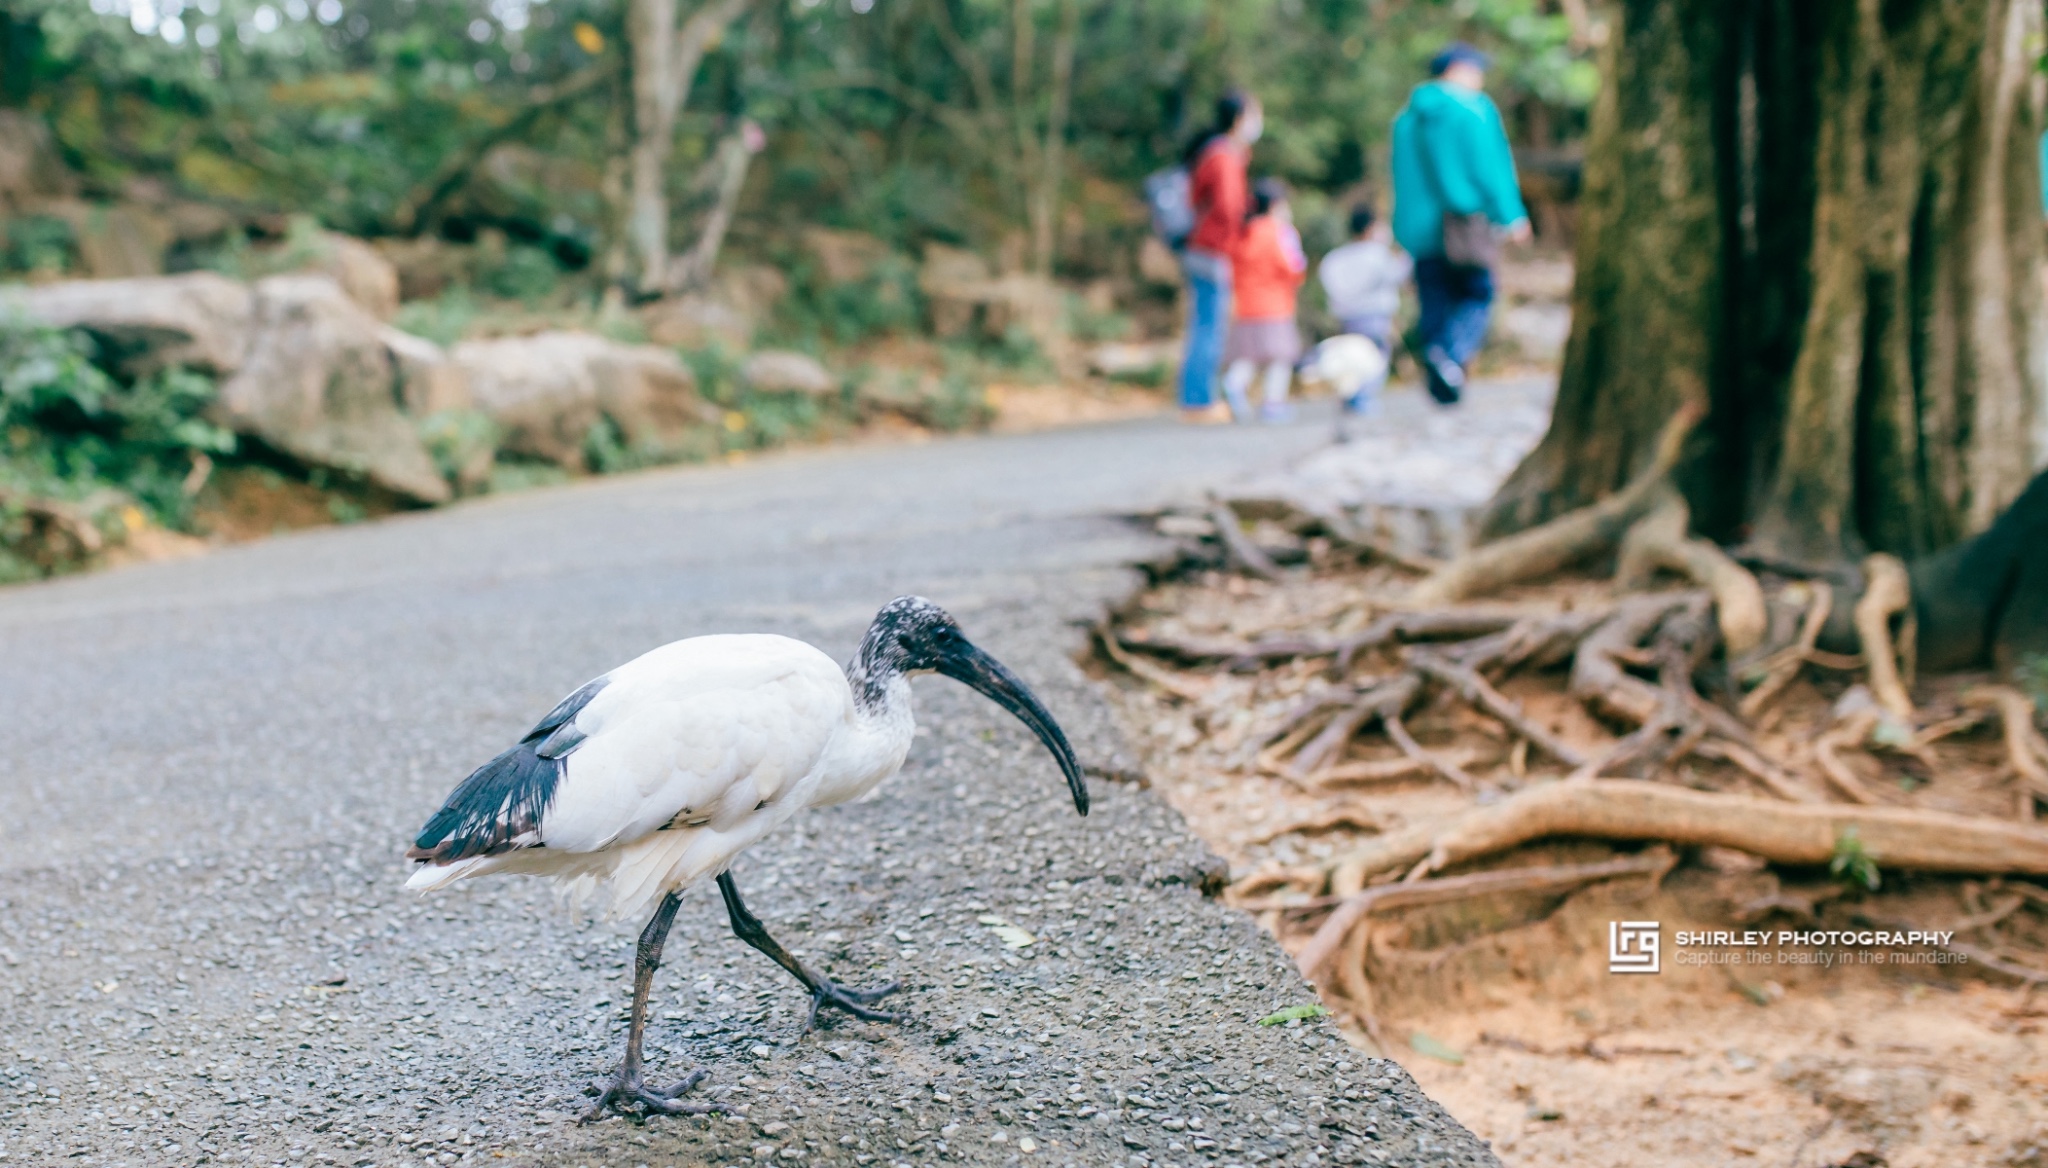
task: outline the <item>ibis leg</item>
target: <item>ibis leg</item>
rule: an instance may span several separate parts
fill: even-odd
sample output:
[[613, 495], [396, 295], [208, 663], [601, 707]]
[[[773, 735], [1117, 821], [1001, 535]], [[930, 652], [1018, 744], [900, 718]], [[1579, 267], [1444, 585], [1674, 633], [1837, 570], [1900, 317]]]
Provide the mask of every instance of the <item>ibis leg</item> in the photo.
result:
[[608, 1109], [625, 1113], [636, 1104], [644, 1113], [702, 1114], [716, 1109], [713, 1103], [683, 1102], [678, 1098], [707, 1074], [701, 1067], [667, 1090], [646, 1087], [642, 1078], [642, 1044], [648, 1003], [655, 971], [659, 968], [662, 949], [680, 904], [680, 895], [672, 891], [665, 896], [641, 933], [636, 952], [636, 975], [626, 1051], [617, 1073], [582, 1119], [586, 1123], [601, 1118]]
[[901, 988], [900, 982], [890, 982], [876, 988], [863, 990], [843, 987], [810, 971], [771, 936], [761, 922], [747, 908], [730, 874], [725, 872], [716, 879], [726, 905], [734, 934], [745, 943], [766, 955], [798, 979], [811, 994], [811, 1005], [804, 1029], [806, 1033], [815, 1026], [820, 1009], [829, 1006], [870, 1021], [897, 1021], [899, 1015], [870, 1008], [870, 1004]]

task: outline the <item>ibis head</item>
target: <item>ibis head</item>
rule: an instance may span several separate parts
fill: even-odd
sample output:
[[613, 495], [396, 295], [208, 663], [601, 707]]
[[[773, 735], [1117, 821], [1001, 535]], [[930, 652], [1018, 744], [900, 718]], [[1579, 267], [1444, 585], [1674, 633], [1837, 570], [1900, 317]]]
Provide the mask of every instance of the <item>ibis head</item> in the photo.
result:
[[1056, 720], [1024, 682], [1000, 662], [967, 639], [952, 616], [931, 601], [912, 596], [895, 599], [879, 611], [866, 636], [854, 671], [857, 693], [862, 683], [875, 687], [885, 683], [888, 676], [935, 672], [966, 684], [1004, 708], [1030, 728], [1056, 759], [1065, 777], [1077, 811], [1086, 816], [1090, 800], [1080, 765], [1072, 748]]

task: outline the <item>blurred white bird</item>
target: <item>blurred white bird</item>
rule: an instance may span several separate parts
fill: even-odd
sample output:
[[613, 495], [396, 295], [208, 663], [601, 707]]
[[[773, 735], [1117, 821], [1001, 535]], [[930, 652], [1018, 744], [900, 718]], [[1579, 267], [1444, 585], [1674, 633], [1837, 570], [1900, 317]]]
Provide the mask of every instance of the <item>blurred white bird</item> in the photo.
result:
[[637, 1106], [647, 1112], [704, 1112], [711, 1106], [677, 1098], [705, 1075], [701, 1068], [667, 1091], [642, 1082], [641, 1042], [652, 979], [684, 889], [715, 875], [736, 935], [793, 974], [812, 995], [807, 1030], [825, 1006], [875, 1021], [895, 1018], [870, 1006], [898, 985], [865, 990], [844, 988], [811, 971], [779, 945], [746, 907], [727, 869], [739, 853], [805, 808], [843, 803], [863, 795], [902, 767], [914, 733], [910, 676], [934, 671], [971, 685], [1026, 723], [1055, 755], [1080, 814], [1090, 805], [1081, 770], [1064, 733], [1030, 690], [999, 662], [967, 641], [950, 615], [926, 599], [904, 596], [879, 610], [852, 663], [843, 670], [814, 646], [776, 635], [715, 635], [684, 639], [651, 651], [584, 685], [560, 703], [519, 742], [468, 776], [424, 827], [407, 855], [421, 863], [407, 885], [425, 892], [473, 876], [502, 872], [552, 877], [573, 897], [601, 902], [610, 917], [652, 914], [640, 937], [627, 1049], [617, 1073], [584, 1119]]

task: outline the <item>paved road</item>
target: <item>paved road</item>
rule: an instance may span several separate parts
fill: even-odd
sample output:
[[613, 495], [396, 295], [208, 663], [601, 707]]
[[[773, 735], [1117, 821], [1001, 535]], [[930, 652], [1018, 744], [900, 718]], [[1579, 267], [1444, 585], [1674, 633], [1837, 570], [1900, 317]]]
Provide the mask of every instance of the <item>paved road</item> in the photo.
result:
[[[584, 679], [666, 639], [718, 630], [780, 630], [846, 654], [881, 601], [914, 590], [948, 605], [978, 640], [1035, 682], [1092, 764], [1115, 773], [1124, 757], [1107, 713], [1075, 666], [1076, 623], [1126, 591], [1148, 536], [1113, 516], [1282, 459], [1321, 442], [1324, 427], [1194, 431], [1148, 422], [1047, 434], [792, 454], [741, 465], [646, 474], [473, 503], [370, 525], [292, 535], [194, 560], [0, 591], [0, 796], [0, 1164], [275, 1164], [1029, 1164], [1492, 1163], [1492, 1157], [1389, 1064], [1362, 1059], [1320, 1022], [1258, 1028], [1255, 1018], [1310, 997], [1276, 948], [1241, 917], [1200, 895], [1206, 856], [1149, 791], [1098, 777], [1096, 813], [1077, 819], [1043, 750], [988, 703], [944, 680], [919, 682], [924, 725], [907, 770], [870, 801], [809, 816], [734, 869], [771, 928], [847, 982], [903, 978], [905, 1025], [838, 1024], [799, 1039], [803, 1001], [792, 982], [729, 936], [709, 890], [687, 898], [658, 985], [651, 1078], [709, 1065], [708, 1092], [746, 1115], [576, 1127], [567, 1120], [619, 1050], [634, 923], [577, 923], [531, 881], [486, 881], [422, 903], [401, 892], [403, 842], [457, 780]], [[986, 923], [999, 917], [1039, 937], [1015, 952]]]

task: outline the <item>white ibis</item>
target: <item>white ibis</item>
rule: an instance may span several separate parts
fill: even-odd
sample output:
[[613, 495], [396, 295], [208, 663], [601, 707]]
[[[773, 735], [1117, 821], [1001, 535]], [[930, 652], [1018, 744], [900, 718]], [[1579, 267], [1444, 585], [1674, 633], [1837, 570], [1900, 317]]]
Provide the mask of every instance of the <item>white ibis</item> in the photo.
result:
[[806, 1030], [825, 1006], [879, 1022], [897, 1017], [871, 1007], [898, 984], [862, 990], [843, 987], [803, 966], [747, 909], [727, 868], [742, 851], [804, 809], [857, 799], [900, 769], [915, 733], [910, 676], [935, 671], [970, 685], [1021, 719], [1055, 755], [1080, 814], [1090, 805], [1081, 770], [1063, 731], [1022, 680], [966, 639], [949, 613], [921, 597], [902, 597], [881, 608], [845, 670], [810, 644], [775, 635], [714, 635], [684, 639], [653, 650], [586, 684], [564, 699], [515, 745], [470, 774], [422, 829], [407, 857], [421, 862], [407, 886], [425, 892], [474, 876], [500, 872], [552, 877], [574, 896], [603, 903], [610, 917], [634, 917], [654, 907], [638, 942], [635, 985], [626, 1052], [616, 1074], [584, 1119], [637, 1106], [645, 1113], [703, 1113], [712, 1106], [678, 1098], [705, 1075], [701, 1068], [668, 1090], [649, 1088], [642, 1081], [641, 1042], [652, 979], [684, 889], [715, 875], [735, 935], [794, 975], [812, 996]]

